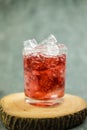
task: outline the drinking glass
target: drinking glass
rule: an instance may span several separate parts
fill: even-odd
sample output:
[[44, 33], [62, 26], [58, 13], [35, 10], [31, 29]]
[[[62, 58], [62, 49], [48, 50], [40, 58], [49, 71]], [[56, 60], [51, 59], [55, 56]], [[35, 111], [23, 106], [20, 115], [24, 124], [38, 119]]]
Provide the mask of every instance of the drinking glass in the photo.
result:
[[25, 41], [24, 44], [23, 56], [24, 70], [24, 88], [25, 98], [26, 102], [32, 104], [32, 105], [43, 106], [50, 106], [58, 104], [63, 102], [63, 99], [65, 91], [66, 70], [66, 66], [67, 50], [66, 46], [63, 44], [59, 44], [53, 35], [51, 35], [48, 39], [39, 44], [38, 45], [35, 39]]

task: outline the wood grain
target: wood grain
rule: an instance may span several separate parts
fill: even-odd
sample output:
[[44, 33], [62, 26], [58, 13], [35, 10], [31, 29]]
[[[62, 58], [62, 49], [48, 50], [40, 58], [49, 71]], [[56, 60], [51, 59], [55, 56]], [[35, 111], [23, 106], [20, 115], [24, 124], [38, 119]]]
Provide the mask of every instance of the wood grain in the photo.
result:
[[40, 107], [31, 105], [26, 103], [24, 99], [25, 98], [24, 93], [15, 93], [17, 94], [13, 94], [6, 96], [0, 100], [0, 118], [2, 122], [5, 126], [6, 127], [10, 130], [52, 130], [56, 129], [57, 130], [64, 129], [62, 130], [74, 127], [80, 124], [85, 120], [87, 113], [87, 105], [85, 101], [81, 98], [80, 97], [68, 94], [67, 93], [64, 97], [64, 102], [58, 105], [51, 107]]

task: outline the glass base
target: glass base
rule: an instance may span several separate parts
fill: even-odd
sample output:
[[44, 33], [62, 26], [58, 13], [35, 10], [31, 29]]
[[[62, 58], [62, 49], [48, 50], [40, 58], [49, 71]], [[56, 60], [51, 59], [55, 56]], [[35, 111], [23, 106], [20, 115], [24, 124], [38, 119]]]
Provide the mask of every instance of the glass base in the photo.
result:
[[39, 106], [55, 106], [56, 105], [64, 102], [64, 98], [62, 98], [64, 97], [55, 99], [45, 100], [40, 100], [32, 99], [28, 97], [25, 97], [26, 104], [27, 103], [28, 103], [32, 105]]

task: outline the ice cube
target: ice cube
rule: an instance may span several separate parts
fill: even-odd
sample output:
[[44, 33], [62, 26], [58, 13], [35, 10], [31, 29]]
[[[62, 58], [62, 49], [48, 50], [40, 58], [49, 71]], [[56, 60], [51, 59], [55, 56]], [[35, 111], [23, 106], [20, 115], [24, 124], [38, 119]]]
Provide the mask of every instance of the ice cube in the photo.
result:
[[54, 54], [54, 56], [59, 54], [59, 49], [57, 43], [57, 41], [54, 35], [51, 34], [48, 38], [47, 41], [47, 47], [48, 55], [49, 55], [53, 56]]
[[48, 38], [44, 40], [40, 43], [41, 45], [48, 44], [52, 44], [57, 43], [57, 41], [54, 35], [51, 34]]
[[28, 40], [24, 42], [24, 49], [26, 54], [29, 54], [33, 52], [33, 55], [37, 55], [38, 53], [39, 52], [48, 56], [55, 56], [59, 54], [59, 48], [57, 42], [57, 41], [54, 35], [51, 34], [50, 36], [39, 44], [37, 42], [35, 39]]
[[28, 55], [32, 53], [35, 47], [39, 45], [38, 44], [36, 40], [34, 39], [30, 39], [32, 40], [28, 40], [24, 41], [24, 49], [23, 53], [24, 55]]
[[36, 40], [34, 39], [30, 39], [32, 40], [28, 40], [24, 41], [24, 49], [27, 50], [31, 50], [37, 46], [38, 44]]
[[57, 41], [54, 35], [53, 36], [52, 34], [48, 37], [47, 42], [53, 44], [57, 43]]
[[34, 51], [40, 50], [38, 51], [49, 56], [54, 56], [59, 54], [59, 50], [58, 46], [57, 41], [54, 35], [51, 34], [48, 38], [43, 41], [35, 48], [36, 50]]

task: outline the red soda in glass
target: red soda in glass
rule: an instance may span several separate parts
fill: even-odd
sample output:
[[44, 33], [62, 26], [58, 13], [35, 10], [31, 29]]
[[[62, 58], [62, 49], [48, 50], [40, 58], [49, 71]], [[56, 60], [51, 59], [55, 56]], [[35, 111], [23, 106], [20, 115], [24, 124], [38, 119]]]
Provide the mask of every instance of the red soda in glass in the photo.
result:
[[43, 53], [39, 51], [35, 53], [33, 52], [28, 54], [24, 54], [23, 56], [24, 66], [24, 90], [26, 98], [26, 102], [30, 103], [31, 104], [42, 106], [49, 106], [54, 105], [63, 101], [64, 92], [65, 88], [66, 68], [66, 51], [64, 50], [65, 46], [60, 44], [59, 46], [58, 44], [59, 50], [60, 48], [60, 53], [57, 55], [48, 55]]

